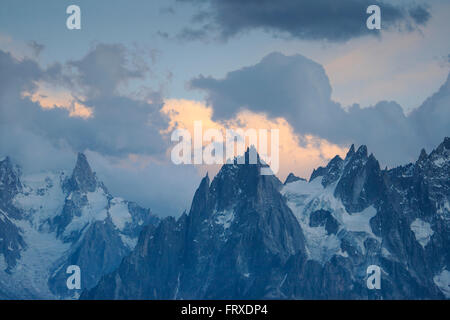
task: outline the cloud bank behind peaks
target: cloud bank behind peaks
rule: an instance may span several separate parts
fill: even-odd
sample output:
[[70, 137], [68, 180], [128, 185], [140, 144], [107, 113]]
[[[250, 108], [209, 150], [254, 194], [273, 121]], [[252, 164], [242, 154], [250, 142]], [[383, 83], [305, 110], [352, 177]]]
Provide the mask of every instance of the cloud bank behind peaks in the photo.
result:
[[391, 1], [357, 0], [338, 1], [334, 0], [249, 0], [245, 1], [235, 0], [214, 0], [210, 1], [196, 0], [178, 0], [185, 2], [191, 2], [201, 7], [200, 12], [194, 17], [193, 21], [199, 23], [203, 26], [197, 29], [189, 27], [184, 29], [180, 34], [186, 36], [189, 41], [196, 35], [201, 38], [205, 37], [207, 32], [218, 31], [220, 38], [227, 39], [244, 32], [256, 29], [264, 30], [276, 36], [285, 36], [298, 39], [337, 41], [346, 41], [353, 38], [371, 34], [372, 35], [379, 33], [366, 29], [366, 20], [368, 16], [366, 9], [371, 5], [379, 5], [382, 11], [382, 21], [383, 29], [412, 30], [427, 23], [431, 16], [426, 6], [416, 4], [412, 0], [410, 5], [401, 4]]
[[[206, 94], [206, 101], [213, 109], [213, 120], [226, 120], [232, 118], [240, 111], [245, 109], [264, 114], [271, 118], [282, 117], [290, 123], [299, 135], [311, 134], [328, 140], [333, 143], [342, 145], [351, 143], [366, 144], [382, 162], [388, 165], [400, 164], [414, 159], [422, 147], [432, 147], [442, 139], [444, 135], [450, 135], [450, 117], [441, 117], [439, 130], [434, 127], [432, 121], [422, 121], [416, 116], [406, 116], [401, 106], [394, 102], [382, 101], [373, 106], [365, 108], [355, 105], [345, 109], [339, 104], [331, 100], [331, 88], [329, 80], [322, 66], [302, 55], [286, 56], [280, 53], [271, 53], [254, 66], [243, 68], [229, 73], [222, 79], [200, 76], [190, 81], [191, 88], [203, 90]], [[432, 99], [434, 110], [449, 110], [442, 101], [449, 98], [450, 91], [447, 86], [443, 86], [437, 98]], [[430, 132], [427, 136], [422, 135], [423, 131]], [[428, 113], [423, 105], [423, 112]]]
[[[18, 60], [8, 52], [0, 51], [0, 124], [17, 127], [43, 137], [55, 145], [65, 144], [76, 151], [83, 151], [87, 149], [111, 156], [125, 156], [130, 153], [150, 155], [163, 154], [168, 146], [162, 138], [159, 131], [167, 127], [167, 119], [159, 112], [163, 104], [158, 92], [150, 91], [151, 99], [138, 99], [119, 92], [120, 87], [129, 81], [144, 76], [145, 66], [129, 65], [125, 48], [119, 45], [105, 45], [101, 44], [94, 47], [81, 59], [43, 69], [37, 62], [28, 59]], [[78, 117], [70, 105], [63, 105], [66, 100], [68, 104], [74, 101], [80, 103], [92, 113], [87, 117]], [[59, 95], [66, 97], [72, 97], [73, 101], [68, 98], [56, 99]], [[44, 92], [42, 88], [50, 88]]]
[[[120, 92], [120, 88], [129, 81], [144, 77], [145, 65], [139, 66], [127, 59], [129, 53], [123, 46], [99, 44], [79, 59], [65, 63], [44, 67], [36, 61], [25, 58], [21, 59], [10, 53], [0, 49], [0, 157], [10, 156], [26, 173], [61, 169], [72, 170], [77, 151], [86, 152], [93, 167], [112, 193], [136, 201], [162, 215], [178, 215], [188, 206], [200, 178], [193, 167], [177, 167], [171, 163], [163, 163], [169, 143], [159, 132], [169, 126], [166, 117], [159, 112], [163, 105], [159, 92], [151, 91], [151, 98], [141, 99]], [[69, 104], [71, 100], [82, 99], [82, 103], [93, 112], [86, 118], [73, 114]]]

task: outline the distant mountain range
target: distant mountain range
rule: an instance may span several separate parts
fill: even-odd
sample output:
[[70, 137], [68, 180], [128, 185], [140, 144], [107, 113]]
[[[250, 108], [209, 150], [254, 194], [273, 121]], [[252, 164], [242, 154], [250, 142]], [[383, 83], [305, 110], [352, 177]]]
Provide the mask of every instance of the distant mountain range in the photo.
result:
[[7, 157], [0, 161], [0, 299], [37, 299], [78, 298], [82, 290], [67, 290], [66, 281], [70, 275], [65, 273], [68, 265], [78, 265], [82, 271], [81, 282], [84, 289], [90, 288], [96, 285], [102, 275], [113, 271], [135, 246], [140, 231], [146, 226], [155, 226], [160, 220], [147, 209], [142, 208], [136, 204], [111, 195], [92, 171], [84, 154], [79, 153], [73, 173], [61, 172], [50, 172], [23, 176], [19, 168]]
[[[450, 298], [450, 138], [446, 138], [430, 155], [423, 150], [415, 163], [383, 170], [373, 154], [369, 155], [366, 146], [351, 147], [344, 160], [337, 155], [324, 167], [316, 168], [308, 181], [290, 174], [283, 185], [276, 176], [259, 175], [262, 164], [225, 164], [211, 182], [206, 174], [195, 193], [189, 213], [183, 213], [179, 218], [169, 217], [162, 219], [134, 203], [112, 196], [92, 171], [84, 154], [79, 153], [74, 172], [50, 172], [24, 176], [8, 157], [0, 160], [0, 299], [46, 299], [77, 298], [88, 299], [441, 299]], [[69, 290], [66, 286], [68, 265], [77, 265], [81, 268], [82, 290]], [[368, 265], [378, 265], [381, 270], [381, 289], [371, 289], [366, 286]]]
[[[170, 217], [163, 219], [155, 229], [152, 225], [143, 229], [136, 246], [115, 271], [103, 276], [96, 286], [83, 292], [81, 299], [441, 299], [450, 298], [450, 139], [446, 138], [430, 155], [423, 150], [416, 162], [395, 168], [382, 170], [374, 155], [368, 153], [366, 146], [351, 147], [344, 160], [337, 155], [326, 166], [314, 170], [308, 182], [291, 175], [283, 185], [275, 176], [260, 176], [261, 163], [250, 165], [225, 164], [212, 182], [206, 174], [195, 194], [190, 211], [177, 219]], [[367, 285], [367, 268], [370, 264], [381, 268], [381, 289], [369, 289]]]

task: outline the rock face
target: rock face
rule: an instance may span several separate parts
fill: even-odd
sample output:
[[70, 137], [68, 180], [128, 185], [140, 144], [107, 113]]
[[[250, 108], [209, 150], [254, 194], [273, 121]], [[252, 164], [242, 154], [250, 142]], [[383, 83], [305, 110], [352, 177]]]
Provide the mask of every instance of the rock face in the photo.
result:
[[[448, 186], [450, 179], [449, 139], [447, 137], [442, 144], [428, 156], [423, 151], [417, 163], [389, 170], [380, 170], [378, 162], [373, 155], [368, 156], [366, 146], [361, 146], [356, 152], [353, 145], [344, 160], [335, 157], [327, 166], [314, 171], [308, 184], [296, 182], [286, 186], [282, 191], [299, 222], [305, 235], [308, 257], [306, 262], [301, 258], [293, 257], [286, 269], [288, 275], [285, 284], [286, 295], [293, 298], [346, 299], [429, 299], [448, 298], [450, 281], [447, 271], [450, 265], [448, 254], [450, 229], [448, 223], [450, 190]], [[368, 265], [378, 265], [381, 269], [381, 290], [368, 290], [366, 283]]]
[[305, 250], [302, 232], [298, 223], [279, 191], [282, 186], [281, 182], [274, 176], [260, 176], [261, 164], [240, 165], [234, 164], [225, 165], [211, 183], [208, 176], [204, 177], [194, 196], [189, 214], [184, 214], [177, 220], [171, 217], [161, 221], [160, 225], [153, 231], [147, 230], [141, 234], [138, 244], [132, 254], [123, 260], [118, 270], [104, 277], [97, 287], [85, 293], [85, 298], [140, 299], [178, 299], [259, 298], [263, 296], [279, 296], [279, 286], [283, 281], [282, 269], [292, 255], [301, 255]]
[[137, 242], [138, 235], [143, 228], [150, 225], [155, 225], [160, 221], [147, 209], [141, 208], [137, 204], [112, 196], [98, 179], [92, 170], [84, 154], [80, 153], [73, 171], [69, 176], [66, 172], [51, 172], [22, 176], [19, 169], [7, 158], [0, 162], [0, 290], [2, 298], [29, 299], [77, 298], [82, 290], [68, 290], [66, 284], [69, 275], [66, 271], [69, 265], [78, 265], [81, 271], [81, 289], [87, 289], [95, 286], [101, 277], [117, 268], [123, 258], [131, 252]]
[[[366, 146], [351, 147], [345, 159], [334, 157], [326, 167], [314, 170], [309, 182], [297, 180], [282, 185], [276, 177], [259, 175], [261, 164], [249, 165], [225, 164], [211, 183], [208, 176], [203, 179], [193, 198], [190, 212], [177, 219], [170, 217], [165, 219], [156, 227], [147, 227], [141, 234], [137, 245], [116, 270], [102, 277], [98, 285], [82, 294], [83, 299], [249, 299], [279, 298], [286, 299], [450, 299], [450, 139], [446, 138], [429, 156], [423, 151], [416, 163], [388, 170], [381, 170], [375, 157], [368, 154]], [[367, 285], [367, 269], [371, 264], [381, 268], [381, 289], [369, 289]]]
[[10, 219], [17, 219], [21, 217], [20, 211], [15, 208], [12, 204], [13, 199], [22, 189], [22, 185], [19, 178], [20, 174], [19, 168], [13, 165], [10, 159], [7, 157], [0, 161], [0, 255], [3, 255], [5, 267], [5, 272], [9, 273], [16, 264], [17, 260], [20, 259], [20, 251], [26, 247], [19, 229]]

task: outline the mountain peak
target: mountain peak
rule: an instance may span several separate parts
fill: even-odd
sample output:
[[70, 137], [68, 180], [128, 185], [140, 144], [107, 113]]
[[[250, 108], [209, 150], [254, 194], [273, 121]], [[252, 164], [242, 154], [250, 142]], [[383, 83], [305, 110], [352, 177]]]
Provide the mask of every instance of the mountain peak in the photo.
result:
[[88, 164], [87, 158], [85, 154], [81, 152], [78, 152], [77, 157], [76, 167], [77, 166], [88, 166], [89, 168], [89, 162]]
[[[322, 184], [324, 188], [331, 184], [337, 181], [341, 173], [344, 160], [343, 162], [342, 158], [338, 155], [330, 160], [326, 167], [319, 167], [316, 169], [314, 169], [309, 181], [311, 181], [318, 177], [322, 177]], [[352, 148], [349, 151], [346, 158], [351, 158], [354, 153], [354, 148], [352, 144]], [[351, 153], [352, 155], [348, 155]]]
[[198, 217], [203, 215], [205, 208], [206, 208], [209, 194], [210, 180], [208, 174], [206, 174], [204, 178], [202, 178], [201, 182], [194, 195], [191, 206], [190, 215], [194, 220]]
[[427, 159], [428, 156], [424, 148], [422, 148], [420, 154], [419, 159], [418, 157], [418, 162], [422, 162], [426, 159]]
[[[438, 147], [431, 152], [428, 158], [431, 160], [440, 167], [441, 167], [443, 163], [448, 162], [450, 158], [450, 139], [449, 137], [445, 137], [442, 143], [439, 144]], [[421, 156], [418, 161], [419, 163], [421, 159]]]
[[84, 153], [79, 152], [77, 156], [77, 161], [71, 177], [71, 182], [73, 187], [78, 190], [86, 192], [92, 192], [96, 190], [97, 184], [97, 180], [95, 174], [92, 170], [90, 166]]
[[2, 160], [0, 162], [0, 200], [3, 200], [5, 202], [9, 201], [14, 195], [22, 189], [22, 185], [20, 181], [20, 169], [12, 163], [11, 159], [7, 156]]
[[345, 160], [347, 160], [351, 158], [355, 153], [355, 148], [354, 144], [352, 144], [349, 150], [346, 155]]
[[209, 188], [210, 182], [210, 180], [208, 172], [207, 172], [203, 179], [202, 180], [200, 184], [200, 188]]
[[284, 185], [285, 185], [292, 182], [299, 181], [299, 180], [306, 181], [305, 179], [298, 177], [291, 172], [287, 177], [284, 183]]
[[443, 142], [439, 145], [437, 149], [448, 150], [450, 150], [450, 137], [445, 137]]
[[1, 179], [5, 178], [5, 174], [13, 175], [14, 177], [18, 179], [20, 175], [20, 169], [18, 166], [14, 165], [9, 156], [7, 156], [0, 160], [0, 171], [1, 169], [0, 182], [1, 180]]
[[0, 159], [0, 163], [6, 162], [10, 162], [10, 160], [9, 156], [5, 156], [7, 157], [3, 157]]
[[19, 175], [20, 173], [20, 172], [19, 168], [15, 165], [14, 164], [9, 156], [7, 156], [0, 159], [0, 167], [5, 169], [2, 170], [6, 170], [10, 172], [14, 172], [14, 174]]
[[361, 145], [358, 149], [356, 153], [358, 155], [364, 158], [367, 158], [368, 154], [367, 146], [365, 145]]
[[243, 155], [239, 155], [234, 158], [232, 162], [232, 164], [255, 164], [260, 165], [264, 164], [262, 163], [259, 155], [255, 147], [253, 145], [248, 147]]

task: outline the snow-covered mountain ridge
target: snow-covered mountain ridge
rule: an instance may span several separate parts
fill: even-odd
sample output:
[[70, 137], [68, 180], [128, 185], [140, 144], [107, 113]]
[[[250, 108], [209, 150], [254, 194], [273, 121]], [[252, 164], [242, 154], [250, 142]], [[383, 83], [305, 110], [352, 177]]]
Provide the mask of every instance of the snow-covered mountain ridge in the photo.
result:
[[13, 164], [8, 156], [0, 162], [0, 293], [3, 298], [51, 299], [56, 298], [77, 298], [81, 290], [68, 290], [66, 286], [66, 268], [70, 265], [78, 265], [82, 273], [82, 289], [94, 286], [102, 275], [113, 270], [120, 262], [136, 245], [138, 235], [144, 226], [157, 224], [159, 220], [148, 210], [121, 198], [112, 196], [92, 171], [84, 154], [79, 152], [74, 172], [46, 172], [28, 175], [22, 175], [20, 168]]

